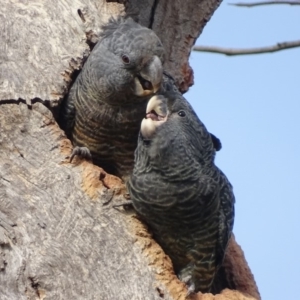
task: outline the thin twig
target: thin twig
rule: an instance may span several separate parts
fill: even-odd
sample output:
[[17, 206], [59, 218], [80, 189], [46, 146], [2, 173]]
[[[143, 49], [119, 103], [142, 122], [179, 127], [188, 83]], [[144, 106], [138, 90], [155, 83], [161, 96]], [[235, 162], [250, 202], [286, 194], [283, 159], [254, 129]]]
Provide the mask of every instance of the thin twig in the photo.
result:
[[266, 5], [282, 4], [295, 5], [300, 5], [300, 1], [291, 1], [285, 0], [287, 1], [269, 1], [251, 2], [245, 2], [229, 3], [227, 4], [241, 7], [250, 7]]
[[291, 48], [300, 47], [300, 40], [296, 40], [298, 41], [293, 41], [278, 43], [276, 45], [264, 47], [243, 49], [239, 49], [225, 48], [213, 46], [195, 46], [193, 47], [193, 51], [206, 52], [216, 53], [228, 55], [228, 56], [239, 55], [256, 54], [269, 53]]

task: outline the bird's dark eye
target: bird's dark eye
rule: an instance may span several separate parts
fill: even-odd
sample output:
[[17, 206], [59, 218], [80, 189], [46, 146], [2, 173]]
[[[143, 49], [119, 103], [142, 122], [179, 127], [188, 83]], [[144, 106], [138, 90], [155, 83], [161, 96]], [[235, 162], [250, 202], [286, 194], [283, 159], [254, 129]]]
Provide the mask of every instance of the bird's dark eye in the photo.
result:
[[124, 54], [121, 56], [123, 63], [128, 64], [130, 63], [130, 60], [128, 56]]
[[182, 110], [178, 112], [178, 115], [181, 117], [185, 117], [186, 115], [185, 111]]

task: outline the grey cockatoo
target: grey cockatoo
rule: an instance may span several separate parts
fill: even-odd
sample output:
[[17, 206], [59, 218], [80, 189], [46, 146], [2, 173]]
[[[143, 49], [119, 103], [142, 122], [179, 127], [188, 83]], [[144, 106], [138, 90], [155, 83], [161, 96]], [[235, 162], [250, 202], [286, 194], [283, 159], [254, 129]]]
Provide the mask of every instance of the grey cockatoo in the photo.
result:
[[138, 144], [135, 154], [135, 163], [133, 172], [127, 184], [131, 199], [137, 212], [153, 231], [154, 237], [170, 257], [179, 278], [187, 284], [189, 292], [199, 291], [204, 292], [210, 292], [215, 276], [222, 263], [228, 242], [232, 232], [234, 216], [234, 197], [231, 185], [224, 174], [214, 165], [215, 152], [220, 144], [213, 138], [199, 119], [191, 106], [179, 93], [170, 91], [162, 95], [153, 96], [148, 103], [146, 116], [142, 121]]
[[66, 101], [62, 116], [62, 125], [77, 147], [73, 151], [72, 157], [76, 154], [89, 157], [91, 155], [94, 163], [101, 166], [110, 173], [121, 176], [126, 176], [133, 168], [134, 151], [136, 146], [140, 123], [144, 115], [145, 108], [149, 99], [161, 86], [163, 75], [164, 50], [161, 42], [153, 31], [138, 24], [131, 19], [118, 18], [112, 19], [104, 26], [99, 41], [95, 46], [72, 87]]

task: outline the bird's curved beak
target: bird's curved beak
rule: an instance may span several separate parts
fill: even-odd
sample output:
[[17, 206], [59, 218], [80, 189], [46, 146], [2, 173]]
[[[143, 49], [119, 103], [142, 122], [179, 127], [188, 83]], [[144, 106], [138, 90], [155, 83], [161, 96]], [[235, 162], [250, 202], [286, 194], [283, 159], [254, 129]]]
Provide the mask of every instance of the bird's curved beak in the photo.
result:
[[162, 80], [163, 76], [163, 67], [160, 59], [158, 56], [154, 56], [144, 67], [140, 72], [138, 76], [135, 77], [135, 91], [134, 91], [137, 96], [145, 96], [153, 94], [157, 92], [161, 85]]
[[154, 134], [158, 127], [164, 123], [167, 120], [168, 114], [167, 99], [161, 95], [157, 95], [159, 96], [154, 96], [149, 100], [146, 111], [146, 115], [141, 124], [141, 133], [143, 137], [143, 138], [148, 140], [152, 138]]

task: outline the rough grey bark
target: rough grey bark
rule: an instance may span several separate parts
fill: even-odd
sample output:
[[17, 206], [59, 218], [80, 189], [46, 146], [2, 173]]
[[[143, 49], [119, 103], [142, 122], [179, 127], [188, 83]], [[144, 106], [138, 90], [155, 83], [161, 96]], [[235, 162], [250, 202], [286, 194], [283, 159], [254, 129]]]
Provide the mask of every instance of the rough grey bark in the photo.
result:
[[[134, 238], [128, 231], [128, 216], [119, 212], [111, 207], [121, 195], [122, 188], [120, 180], [115, 178], [116, 183], [113, 189], [107, 189], [99, 179], [100, 169], [87, 164], [75, 166], [68, 163], [63, 152], [70, 150], [70, 145], [57, 125], [50, 111], [40, 103], [35, 103], [30, 111], [26, 105], [21, 103], [0, 105], [1, 147], [0, 160], [5, 163], [1, 165], [0, 189], [1, 221], [0, 225], [1, 263], [0, 279], [1, 285], [0, 292], [2, 300], [23, 299], [62, 299], [101, 299], [144, 299], [143, 295], [152, 295], [150, 299], [160, 299], [158, 294], [153, 287], [154, 277], [141, 255], [141, 250], [135, 244]], [[99, 187], [95, 190], [91, 189], [94, 180]], [[86, 173], [85, 181], [82, 178], [82, 173]], [[111, 184], [107, 178], [107, 188]], [[114, 195], [114, 202], [110, 201]]]
[[[188, 58], [192, 45], [219, 4], [217, 0], [162, 1], [126, 1], [122, 4], [97, 0], [32, 1], [8, 0], [1, 4], [0, 13], [0, 293], [1, 300], [40, 299], [185, 299], [186, 289], [174, 274], [170, 260], [153, 240], [144, 225], [140, 223], [133, 212], [116, 211], [112, 206], [125, 200], [123, 196], [125, 190], [121, 180], [104, 172], [89, 162], [77, 160], [71, 165], [66, 158], [73, 147], [55, 121], [51, 109], [58, 106], [68, 91], [76, 70], [80, 69], [90, 50], [89, 46], [96, 42], [100, 26], [111, 16], [128, 13], [133, 14], [142, 24], [152, 27], [161, 38], [168, 54], [166, 67], [184, 92], [193, 82], [192, 72], [188, 64]], [[240, 290], [254, 297], [257, 289], [254, 282], [254, 288]], [[225, 291], [223, 296], [236, 297], [238, 292]]]
[[31, 1], [9, 0], [1, 4], [0, 13], [0, 55], [1, 63], [0, 100], [13, 100], [22, 99], [28, 102], [40, 100], [50, 101], [53, 106], [63, 97], [68, 90], [68, 85], [71, 80], [70, 76], [74, 70], [80, 68], [83, 58], [89, 54], [89, 47], [86, 42], [87, 36], [91, 37], [93, 32], [98, 32], [100, 27], [110, 16], [119, 15], [123, 9], [122, 5], [114, 3], [107, 3], [103, 0], [79, 0], [49, 1], [35, 0]]

